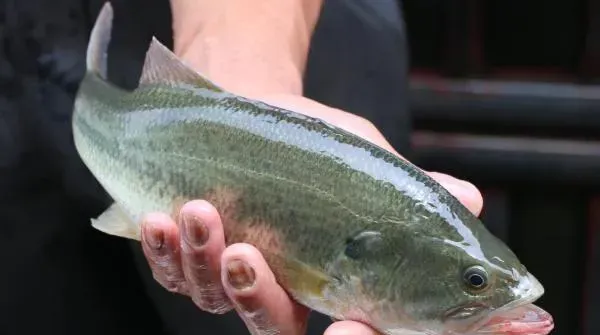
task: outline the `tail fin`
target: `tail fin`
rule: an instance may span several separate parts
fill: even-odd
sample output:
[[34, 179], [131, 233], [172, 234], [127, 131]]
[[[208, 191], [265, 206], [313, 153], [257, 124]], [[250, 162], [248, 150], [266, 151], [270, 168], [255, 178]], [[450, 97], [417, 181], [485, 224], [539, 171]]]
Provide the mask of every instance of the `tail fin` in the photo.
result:
[[113, 10], [112, 5], [108, 2], [106, 2], [100, 12], [91, 33], [87, 51], [86, 61], [87, 71], [95, 74], [106, 80], [107, 66], [107, 50], [111, 38], [113, 15]]

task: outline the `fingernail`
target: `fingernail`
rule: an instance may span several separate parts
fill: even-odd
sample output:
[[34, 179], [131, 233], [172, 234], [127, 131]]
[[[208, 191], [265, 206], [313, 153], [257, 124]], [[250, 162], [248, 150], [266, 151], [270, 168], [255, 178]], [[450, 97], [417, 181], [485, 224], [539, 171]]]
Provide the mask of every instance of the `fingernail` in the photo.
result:
[[152, 225], [145, 230], [145, 232], [146, 240], [148, 245], [153, 249], [158, 250], [162, 248], [164, 244], [164, 234], [162, 230], [157, 228]]
[[246, 263], [240, 260], [234, 260], [229, 262], [227, 266], [228, 282], [236, 289], [241, 290], [249, 288], [253, 286], [255, 281], [255, 273], [252, 267], [251, 267]]
[[209, 234], [207, 227], [204, 224], [197, 216], [191, 215], [188, 216], [184, 215], [183, 220], [184, 226], [184, 230], [186, 235], [186, 239], [191, 243], [198, 245], [203, 245], [208, 240]]

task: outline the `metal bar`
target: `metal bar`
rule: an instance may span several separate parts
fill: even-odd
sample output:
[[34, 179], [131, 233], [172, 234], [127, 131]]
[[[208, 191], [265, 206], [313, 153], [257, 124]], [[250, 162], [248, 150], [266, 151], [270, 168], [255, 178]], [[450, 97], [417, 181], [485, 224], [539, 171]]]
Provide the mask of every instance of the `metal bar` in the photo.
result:
[[412, 136], [413, 160], [422, 167], [431, 170], [442, 170], [472, 179], [495, 183], [546, 183], [576, 185], [583, 188], [596, 187], [600, 186], [600, 142], [527, 138], [457, 134], [444, 134], [417, 130]]
[[571, 128], [594, 130], [597, 134], [600, 129], [600, 86], [591, 86], [572, 84], [474, 80], [452, 80], [437, 78], [427, 78], [423, 77], [411, 79], [410, 96], [411, 108], [416, 120], [455, 121], [463, 124], [486, 123], [506, 126], [508, 131], [514, 126]]

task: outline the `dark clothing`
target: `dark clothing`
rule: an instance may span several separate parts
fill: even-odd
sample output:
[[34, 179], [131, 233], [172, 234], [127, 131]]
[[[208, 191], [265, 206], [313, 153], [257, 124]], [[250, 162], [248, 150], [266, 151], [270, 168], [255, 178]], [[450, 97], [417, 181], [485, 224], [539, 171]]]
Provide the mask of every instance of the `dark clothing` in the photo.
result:
[[[104, 234], [91, 228], [89, 218], [99, 215], [111, 201], [79, 159], [72, 142], [70, 120], [74, 95], [85, 69], [85, 52], [90, 30], [103, 2], [99, 0], [0, 0], [0, 179], [0, 252], [4, 256], [0, 281], [0, 334], [54, 334], [77, 335], [146, 333], [151, 334], [246, 334], [242, 323], [235, 315], [215, 316], [200, 311], [186, 298], [172, 295], [154, 283], [139, 252], [139, 244]], [[408, 146], [409, 119], [407, 112], [406, 80], [407, 57], [404, 27], [394, 0], [327, 0], [312, 45], [306, 79], [306, 94], [314, 99], [366, 117], [373, 121], [396, 148], [404, 154]], [[136, 87], [146, 49], [153, 34], [166, 44], [171, 45], [170, 14], [168, 0], [114, 0], [115, 18], [112, 41], [109, 51], [109, 78], [116, 84], [130, 88]], [[322, 316], [310, 324], [314, 335], [330, 322]]]

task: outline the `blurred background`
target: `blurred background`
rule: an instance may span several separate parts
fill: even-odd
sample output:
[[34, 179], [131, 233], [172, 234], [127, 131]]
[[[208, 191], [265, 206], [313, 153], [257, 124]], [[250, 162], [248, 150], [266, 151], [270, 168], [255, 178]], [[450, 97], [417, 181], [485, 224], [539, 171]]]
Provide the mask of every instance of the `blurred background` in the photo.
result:
[[556, 330], [551, 334], [562, 335], [580, 334], [593, 335], [600, 334], [600, 238], [598, 227], [600, 223], [600, 103], [600, 0], [547, 0], [511, 1], [489, 0], [411, 0], [403, 2], [411, 52], [411, 112], [414, 118], [414, 132], [412, 138], [412, 159], [421, 166], [450, 173], [472, 181], [482, 189], [485, 201], [483, 219], [492, 231], [507, 242], [545, 286], [547, 294], [538, 302], [555, 316]]

